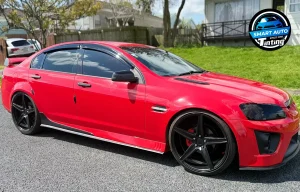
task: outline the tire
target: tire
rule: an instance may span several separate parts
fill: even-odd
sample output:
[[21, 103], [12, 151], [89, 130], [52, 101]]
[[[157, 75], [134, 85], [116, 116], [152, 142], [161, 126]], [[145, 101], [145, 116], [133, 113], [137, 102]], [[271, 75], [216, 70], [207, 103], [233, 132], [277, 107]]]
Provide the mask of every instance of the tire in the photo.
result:
[[13, 97], [11, 103], [11, 113], [13, 120], [14, 123], [16, 127], [22, 134], [29, 135], [33, 135], [42, 131], [40, 115], [38, 110], [33, 100], [26, 94], [22, 92], [17, 92]]
[[235, 159], [237, 151], [236, 142], [231, 130], [225, 122], [215, 115], [209, 112], [202, 110], [189, 110], [177, 116], [171, 124], [169, 131], [168, 138], [170, 149], [174, 157], [180, 165], [182, 165], [186, 171], [203, 176], [213, 176], [221, 173], [229, 167]]

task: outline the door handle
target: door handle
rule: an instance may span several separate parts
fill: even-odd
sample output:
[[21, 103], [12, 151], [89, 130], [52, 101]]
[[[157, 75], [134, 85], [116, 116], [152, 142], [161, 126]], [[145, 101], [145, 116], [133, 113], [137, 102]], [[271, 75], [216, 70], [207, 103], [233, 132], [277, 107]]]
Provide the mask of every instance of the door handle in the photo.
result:
[[40, 78], [42, 77], [37, 74], [33, 75], [31, 75], [31, 78], [36, 79], [42, 79]]
[[78, 86], [80, 86], [84, 88], [92, 87], [91, 86], [91, 84], [84, 82], [78, 82]]

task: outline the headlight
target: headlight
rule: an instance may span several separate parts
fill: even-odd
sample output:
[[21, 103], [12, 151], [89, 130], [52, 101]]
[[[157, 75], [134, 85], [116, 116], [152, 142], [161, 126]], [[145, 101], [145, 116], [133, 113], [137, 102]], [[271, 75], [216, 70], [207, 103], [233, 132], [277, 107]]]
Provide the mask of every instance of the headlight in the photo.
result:
[[250, 103], [246, 104], [241, 104], [240, 107], [243, 112], [245, 115], [249, 120], [260, 121], [273, 120], [278, 119], [282, 119], [286, 118], [286, 115], [282, 108], [279, 106], [271, 104], [257, 104]]

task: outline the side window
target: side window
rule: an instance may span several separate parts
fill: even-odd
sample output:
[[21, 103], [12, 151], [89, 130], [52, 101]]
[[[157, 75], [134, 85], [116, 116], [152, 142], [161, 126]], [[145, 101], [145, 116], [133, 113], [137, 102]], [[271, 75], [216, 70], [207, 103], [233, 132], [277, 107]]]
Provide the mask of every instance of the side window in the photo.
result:
[[74, 73], [75, 70], [72, 69], [76, 66], [80, 55], [79, 54], [76, 48], [71, 50], [62, 50], [54, 52], [48, 53], [46, 57], [43, 65], [43, 69], [54, 71], [65, 72], [70, 73]]
[[111, 78], [113, 73], [118, 71], [129, 70], [131, 69], [131, 67], [125, 63], [118, 59], [102, 52], [90, 50], [85, 50], [83, 60], [83, 73], [84, 75], [88, 75], [102, 77]]
[[44, 55], [43, 53], [39, 55], [32, 60], [30, 68], [37, 69], [41, 69], [42, 65], [44, 60], [45, 54]]

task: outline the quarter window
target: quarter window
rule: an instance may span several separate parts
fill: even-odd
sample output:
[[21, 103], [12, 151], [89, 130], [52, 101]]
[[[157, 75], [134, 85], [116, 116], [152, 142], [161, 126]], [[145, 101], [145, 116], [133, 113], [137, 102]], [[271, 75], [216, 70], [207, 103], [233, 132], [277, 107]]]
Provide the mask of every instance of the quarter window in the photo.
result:
[[100, 77], [111, 78], [113, 73], [119, 71], [130, 70], [132, 66], [130, 66], [119, 59], [102, 52], [90, 50], [85, 50], [83, 60], [83, 74], [85, 75], [96, 76]]
[[50, 53], [48, 53], [46, 57], [43, 65], [43, 69], [54, 71], [65, 72], [70, 73], [74, 73], [75, 70], [73, 69], [77, 64], [78, 59], [80, 55], [79, 54], [76, 48], [73, 50], [63, 50]]
[[44, 55], [43, 53], [39, 55], [35, 58], [34, 59], [31, 64], [31, 68], [36, 69], [40, 69], [42, 66], [45, 55], [45, 53]]

